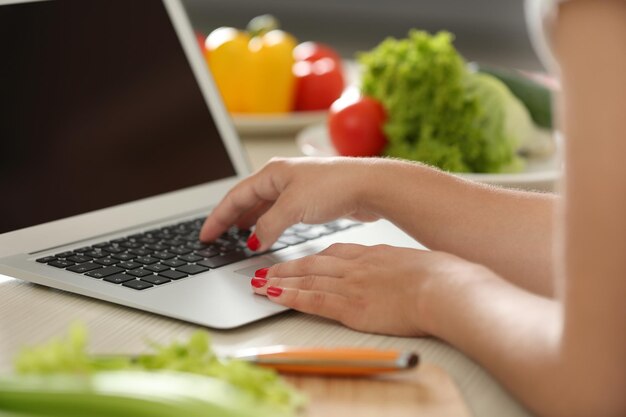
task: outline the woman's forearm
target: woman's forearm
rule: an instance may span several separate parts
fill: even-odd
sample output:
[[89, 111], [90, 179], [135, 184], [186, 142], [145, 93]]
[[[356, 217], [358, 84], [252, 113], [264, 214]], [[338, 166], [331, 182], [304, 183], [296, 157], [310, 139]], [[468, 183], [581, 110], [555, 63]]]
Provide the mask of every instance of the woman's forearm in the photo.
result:
[[474, 262], [486, 265], [497, 273], [513, 283], [535, 293], [550, 296], [554, 293], [552, 271], [553, 213], [557, 197], [550, 195], [500, 189], [469, 182], [421, 165], [383, 160], [380, 169], [371, 169], [372, 176], [367, 181], [369, 193], [367, 197], [378, 214], [390, 220], [430, 249], [449, 252]]
[[[420, 297], [424, 301], [416, 315], [421, 316], [426, 331], [450, 343], [481, 364], [527, 406], [541, 416], [621, 416], [624, 409], [620, 384], [616, 384], [618, 372], [603, 373], [592, 350], [584, 359], [569, 353], [570, 347], [580, 345], [581, 340], [568, 340], [564, 335], [565, 322], [559, 301], [538, 296], [517, 288], [494, 274], [477, 266], [476, 276], [467, 276], [433, 281]], [[590, 342], [597, 347], [601, 347], [604, 342], [601, 338]]]

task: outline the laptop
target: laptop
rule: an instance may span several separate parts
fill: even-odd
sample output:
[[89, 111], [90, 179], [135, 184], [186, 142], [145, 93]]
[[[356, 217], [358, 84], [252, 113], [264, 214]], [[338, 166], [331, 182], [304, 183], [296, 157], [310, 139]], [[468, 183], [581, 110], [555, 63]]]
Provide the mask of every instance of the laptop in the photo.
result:
[[233, 185], [250, 173], [241, 144], [208, 70], [180, 0], [120, 0], [0, 1], [0, 253], [0, 274], [217, 329], [237, 327], [287, 310], [252, 292], [249, 283], [256, 269], [317, 252], [336, 242], [422, 247], [386, 220], [362, 225], [343, 218], [325, 225], [293, 225], [267, 253], [255, 254], [244, 248], [249, 231], [232, 228], [215, 242], [201, 243], [196, 236], [205, 217]]

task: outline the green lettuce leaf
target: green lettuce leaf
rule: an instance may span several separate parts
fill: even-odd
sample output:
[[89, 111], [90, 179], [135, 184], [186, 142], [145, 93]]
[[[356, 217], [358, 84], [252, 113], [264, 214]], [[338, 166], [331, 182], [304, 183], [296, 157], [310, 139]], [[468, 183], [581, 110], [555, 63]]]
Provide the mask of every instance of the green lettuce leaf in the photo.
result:
[[362, 67], [362, 93], [381, 101], [387, 112], [388, 117], [384, 129], [389, 142], [384, 153], [389, 156], [419, 161], [453, 172], [492, 172], [519, 171], [524, 167], [516, 153], [519, 140], [516, 133], [509, 130], [508, 117], [509, 100], [516, 100], [506, 87], [492, 77], [468, 71], [466, 63], [452, 44], [453, 37], [450, 33], [442, 32], [432, 36], [425, 32], [412, 30], [407, 39], [388, 38], [371, 51], [360, 55], [359, 60]]

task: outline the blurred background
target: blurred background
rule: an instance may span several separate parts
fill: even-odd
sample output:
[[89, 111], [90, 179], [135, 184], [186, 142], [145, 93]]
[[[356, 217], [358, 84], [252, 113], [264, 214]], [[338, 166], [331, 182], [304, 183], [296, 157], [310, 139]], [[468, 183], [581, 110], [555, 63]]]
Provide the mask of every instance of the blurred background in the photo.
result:
[[482, 63], [531, 70], [540, 70], [541, 66], [531, 47], [524, 19], [523, 0], [387, 0], [383, 1], [377, 0], [183, 0], [194, 26], [205, 34], [220, 26], [230, 26], [244, 28], [252, 17], [267, 13], [273, 14], [280, 20], [282, 28], [293, 34], [301, 41], [311, 40], [326, 43], [336, 48], [344, 58], [353, 58], [356, 52], [371, 49], [387, 36], [405, 37], [409, 29], [416, 28], [432, 31], [447, 30], [456, 35], [455, 45], [468, 61], [477, 61]]

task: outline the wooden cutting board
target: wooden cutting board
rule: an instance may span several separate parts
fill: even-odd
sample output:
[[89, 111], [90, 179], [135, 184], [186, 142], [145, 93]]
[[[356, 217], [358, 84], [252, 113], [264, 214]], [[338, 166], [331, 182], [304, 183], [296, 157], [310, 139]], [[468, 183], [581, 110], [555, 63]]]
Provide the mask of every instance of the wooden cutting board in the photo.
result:
[[302, 414], [308, 417], [327, 417], [340, 416], [363, 417], [403, 417], [408, 416], [441, 417], [470, 417], [470, 413], [457, 388], [447, 373], [433, 364], [421, 364], [417, 369], [401, 373], [370, 378], [354, 378], [318, 377], [286, 375], [285, 379], [305, 393], [309, 398], [309, 403]]

